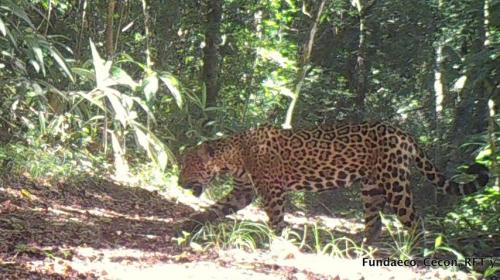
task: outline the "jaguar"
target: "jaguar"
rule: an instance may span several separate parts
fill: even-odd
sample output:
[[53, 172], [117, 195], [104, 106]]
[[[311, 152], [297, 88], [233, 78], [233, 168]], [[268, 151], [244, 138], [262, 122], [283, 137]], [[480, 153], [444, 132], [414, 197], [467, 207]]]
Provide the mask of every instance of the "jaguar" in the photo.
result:
[[316, 192], [347, 187], [356, 182], [360, 182], [365, 221], [364, 240], [369, 243], [376, 239], [381, 229], [381, 218], [379, 213], [388, 205], [405, 227], [413, 228], [422, 221], [415, 211], [414, 201], [410, 187], [410, 167], [414, 164], [417, 168], [441, 193], [460, 196], [472, 193], [486, 185], [489, 179], [489, 171], [486, 166], [476, 163], [469, 165], [465, 172], [476, 176], [472, 182], [460, 183], [447, 179], [436, 167], [417, 144], [411, 135], [396, 127], [382, 122], [368, 123], [325, 125], [317, 127], [293, 130], [266, 126], [249, 130], [232, 136], [206, 142], [186, 151], [180, 161], [179, 185], [186, 189], [190, 189], [195, 196], [200, 196], [215, 177], [223, 175], [232, 176], [234, 184], [233, 189], [223, 198], [202, 212], [197, 212], [181, 222], [182, 228], [192, 228], [195, 224], [219, 219], [235, 212], [247, 206], [258, 196], [262, 198], [263, 208], [268, 216], [271, 227], [278, 233], [285, 227], [284, 210], [286, 193], [290, 191], [311, 191]]

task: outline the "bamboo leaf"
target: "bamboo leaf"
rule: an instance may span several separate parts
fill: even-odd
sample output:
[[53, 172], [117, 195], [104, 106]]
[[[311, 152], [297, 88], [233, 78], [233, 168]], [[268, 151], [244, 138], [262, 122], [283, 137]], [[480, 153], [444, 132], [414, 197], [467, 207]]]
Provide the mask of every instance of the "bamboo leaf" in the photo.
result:
[[88, 93], [82, 92], [76, 92], [77, 95], [81, 97], [100, 108], [100, 109], [104, 111], [105, 109], [104, 105], [101, 99], [104, 95], [100, 90], [98, 91], [93, 91]]
[[93, 72], [87, 69], [78, 67], [74, 67], [72, 68], [71, 69], [72, 73], [76, 74], [76, 75], [80, 76], [85, 80], [91, 81], [95, 81], [95, 76]]
[[39, 73], [41, 69], [40, 65], [36, 60], [30, 59], [29, 62], [33, 67], [37, 73]]
[[148, 137], [145, 132], [141, 129], [137, 127], [134, 127], [134, 132], [136, 136], [137, 143], [149, 154], [147, 155], [151, 157], [150, 152], [149, 140]]
[[116, 155], [117, 154], [123, 155], [124, 153], [124, 148], [121, 146], [117, 136], [115, 132], [111, 130], [109, 130], [110, 136], [111, 134], [112, 144], [113, 151]]
[[0, 19], [0, 33], [2, 33], [4, 37], [5, 36], [7, 35], [7, 28], [5, 24], [1, 18]]
[[7, 36], [11, 42], [15, 49], [17, 49], [18, 46], [17, 43], [16, 39], [12, 34], [9, 29], [6, 29]]
[[120, 93], [114, 89], [108, 88], [105, 90], [105, 94], [110, 102], [114, 112], [114, 118], [118, 120], [122, 125], [124, 128], [127, 125], [128, 113], [124, 106], [123, 105], [119, 97]]
[[[147, 140], [149, 144], [147, 146], [146, 151], [148, 151], [148, 155], [160, 168], [164, 169], [166, 167], [169, 158], [173, 160], [175, 158], [170, 150], [149, 130], [141, 124], [135, 121], [130, 121], [131, 125], [134, 129], [135, 135], [139, 137], [143, 137], [142, 140], [143, 141]], [[140, 143], [140, 145], [144, 148], [144, 142]]]
[[36, 27], [35, 27], [26, 13], [22, 8], [10, 0], [2, 0], [3, 4], [0, 4], [0, 9], [4, 9], [5, 10], [10, 11], [19, 18], [26, 22], [32, 29], [36, 29]]
[[[41, 70], [44, 77], [46, 73], [45, 70], [43, 54], [41, 47], [37, 39], [34, 38], [30, 36], [28, 38], [28, 35], [25, 39], [26, 44], [28, 45], [29, 49], [33, 55], [34, 61], [35, 59], [38, 64], [40, 70]], [[37, 69], [36, 67], [35, 70]]]
[[68, 77], [72, 82], [74, 82], [74, 78], [65, 60], [62, 55], [55, 47], [51, 46], [48, 47], [50, 48], [48, 48], [51, 55], [59, 66], [60, 66], [63, 71]]
[[112, 79], [118, 83], [118, 84], [125, 85], [129, 87], [134, 90], [138, 87], [138, 83], [133, 80], [124, 70], [118, 67], [112, 67], [111, 73]]
[[93, 64], [95, 71], [95, 78], [97, 85], [97, 87], [101, 88], [105, 88], [106, 86], [106, 82], [105, 82], [109, 77], [109, 70], [111, 66], [111, 64], [104, 61], [100, 56], [92, 40], [90, 38], [90, 43], [92, 55]]
[[169, 73], [163, 72], [160, 76], [161, 81], [166, 85], [170, 92], [173, 96], [179, 108], [183, 107], [183, 100], [179, 90], [179, 83], [177, 79]]
[[156, 122], [156, 120], [151, 110], [147, 104], [141, 99], [137, 97], [134, 96], [130, 97], [130, 98], [138, 104], [146, 113], [149, 117], [151, 121]]
[[158, 78], [155, 73], [151, 75], [147, 76], [144, 82], [144, 87], [143, 91], [147, 101], [150, 102], [152, 99], [156, 94], [158, 90]]

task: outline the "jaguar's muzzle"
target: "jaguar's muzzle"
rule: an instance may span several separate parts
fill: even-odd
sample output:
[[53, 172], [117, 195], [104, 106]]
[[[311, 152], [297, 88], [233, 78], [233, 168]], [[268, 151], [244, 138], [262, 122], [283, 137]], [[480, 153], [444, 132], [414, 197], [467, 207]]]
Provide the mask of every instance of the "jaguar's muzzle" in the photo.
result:
[[192, 194], [196, 197], [200, 197], [204, 189], [202, 185], [195, 183], [188, 183], [188, 184], [181, 186], [185, 189], [188, 189], [192, 191]]

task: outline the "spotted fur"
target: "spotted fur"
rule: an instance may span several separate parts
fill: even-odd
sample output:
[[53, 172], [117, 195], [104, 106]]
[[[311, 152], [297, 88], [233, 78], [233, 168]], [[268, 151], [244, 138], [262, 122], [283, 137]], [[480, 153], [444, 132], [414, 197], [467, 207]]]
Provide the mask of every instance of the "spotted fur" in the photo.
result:
[[360, 181], [362, 186], [362, 197], [365, 215], [365, 236], [372, 241], [380, 232], [381, 224], [379, 212], [388, 204], [406, 227], [414, 227], [419, 219], [415, 211], [410, 185], [410, 167], [413, 162], [422, 174], [443, 193], [457, 195], [464, 195], [475, 192], [489, 181], [488, 168], [478, 164], [471, 165], [466, 172], [477, 176], [474, 181], [462, 184], [447, 180], [443, 174], [439, 172], [411, 136], [399, 129], [383, 123], [364, 123], [333, 126], [323, 126], [311, 129], [287, 130], [270, 127], [263, 127], [222, 139], [204, 143], [186, 152], [181, 162], [179, 184], [185, 188], [192, 189], [194, 194], [199, 196], [214, 177], [224, 174], [230, 174], [234, 179], [234, 188], [228, 195], [205, 211], [194, 215], [192, 219], [202, 222], [219, 218], [243, 208], [252, 202], [256, 194], [262, 197], [265, 209], [273, 228], [280, 232], [284, 225], [284, 214], [285, 194], [289, 191], [320, 191], [351, 186], [355, 181]]

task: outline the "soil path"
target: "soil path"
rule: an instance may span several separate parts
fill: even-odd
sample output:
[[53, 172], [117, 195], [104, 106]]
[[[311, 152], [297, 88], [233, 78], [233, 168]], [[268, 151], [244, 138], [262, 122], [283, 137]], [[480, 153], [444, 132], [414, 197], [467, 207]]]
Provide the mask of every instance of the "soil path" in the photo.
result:
[[[0, 182], [0, 279], [363, 279], [416, 279], [428, 276], [442, 278], [447, 276], [447, 271], [412, 268], [363, 268], [361, 260], [345, 260], [302, 253], [293, 247], [277, 246], [278, 250], [260, 251], [249, 253], [238, 250], [222, 251], [206, 250], [201, 253], [177, 246], [172, 240], [174, 233], [171, 226], [172, 222], [187, 216], [194, 211], [191, 207], [167, 199], [158, 192], [118, 185], [109, 181], [89, 179], [76, 185], [61, 183], [35, 182], [25, 177], [3, 177]], [[463, 273], [454, 275], [459, 279], [468, 277]]]

